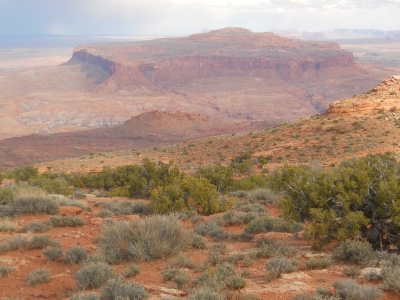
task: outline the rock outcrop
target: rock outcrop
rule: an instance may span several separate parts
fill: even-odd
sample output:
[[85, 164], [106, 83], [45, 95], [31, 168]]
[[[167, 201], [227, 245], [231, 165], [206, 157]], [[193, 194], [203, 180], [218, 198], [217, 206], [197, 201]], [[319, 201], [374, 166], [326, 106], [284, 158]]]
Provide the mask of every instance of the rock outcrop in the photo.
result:
[[354, 114], [361, 113], [365, 114], [372, 112], [389, 110], [395, 116], [400, 115], [395, 112], [400, 109], [400, 76], [393, 76], [386, 80], [385, 80], [375, 88], [367, 92], [360, 95], [356, 95], [351, 98], [349, 98], [332, 102], [325, 114]]

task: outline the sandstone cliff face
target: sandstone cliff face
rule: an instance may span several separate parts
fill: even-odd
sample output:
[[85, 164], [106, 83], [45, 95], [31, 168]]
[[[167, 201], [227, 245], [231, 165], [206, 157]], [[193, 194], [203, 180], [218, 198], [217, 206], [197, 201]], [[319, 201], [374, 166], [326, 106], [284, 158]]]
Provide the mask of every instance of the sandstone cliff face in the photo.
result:
[[302, 79], [306, 71], [320, 72], [328, 68], [339, 67], [350, 68], [354, 66], [353, 53], [340, 49], [339, 44], [328, 42], [307, 42], [280, 37], [270, 33], [254, 33], [241, 29], [230, 28], [203, 34], [194, 35], [187, 38], [165, 39], [142, 42], [123, 43], [114, 47], [102, 47], [102, 45], [89, 45], [76, 48], [72, 58], [100, 65], [112, 75], [114, 74], [131, 79], [130, 84], [141, 84], [145, 82], [158, 85], [184, 83], [194, 79], [227, 76], [248, 76], [267, 77], [271, 75], [271, 71], [275, 72], [282, 80], [297, 80]]
[[396, 111], [400, 109], [400, 76], [393, 76], [386, 80], [385, 80], [375, 88], [365, 93], [349, 98], [332, 102], [326, 112], [328, 114], [355, 114], [359, 113], [366, 114], [382, 110], [390, 110], [395, 117], [400, 117], [396, 112]]

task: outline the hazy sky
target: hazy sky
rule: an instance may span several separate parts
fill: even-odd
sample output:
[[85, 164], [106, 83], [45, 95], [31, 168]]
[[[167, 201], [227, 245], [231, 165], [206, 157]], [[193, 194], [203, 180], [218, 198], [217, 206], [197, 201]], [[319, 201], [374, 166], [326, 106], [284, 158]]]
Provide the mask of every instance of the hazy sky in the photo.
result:
[[400, 0], [264, 0], [0, 0], [0, 34], [58, 34], [81, 35], [178, 35], [199, 32], [203, 29], [216, 29], [230, 26], [243, 27], [257, 32], [268, 31], [272, 29], [291, 29], [311, 31], [325, 31], [340, 28], [400, 29]]

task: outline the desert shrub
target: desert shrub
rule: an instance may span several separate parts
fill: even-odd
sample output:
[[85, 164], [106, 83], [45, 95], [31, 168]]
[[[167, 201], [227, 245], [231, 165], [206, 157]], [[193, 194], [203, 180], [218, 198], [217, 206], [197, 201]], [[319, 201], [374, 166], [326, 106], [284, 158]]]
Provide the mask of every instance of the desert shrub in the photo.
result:
[[75, 279], [79, 288], [81, 289], [85, 289], [89, 287], [96, 289], [113, 277], [115, 276], [111, 267], [107, 263], [101, 262], [90, 262], [84, 264], [75, 274]]
[[27, 240], [25, 237], [21, 236], [18, 235], [10, 238], [7, 240], [0, 243], [0, 253], [4, 253], [8, 251], [12, 251], [17, 250], [21, 248], [27, 244]]
[[207, 248], [207, 244], [205, 239], [200, 235], [194, 233], [193, 236], [192, 243], [192, 247], [197, 247], [195, 248], [203, 249]]
[[252, 241], [250, 240], [254, 239], [254, 235], [247, 232], [244, 232], [240, 234], [233, 234], [231, 235], [231, 239], [241, 241]]
[[223, 224], [231, 226], [232, 225], [236, 225], [243, 224], [244, 222], [244, 215], [240, 214], [235, 214], [235, 212], [233, 211], [229, 211], [222, 215]]
[[374, 252], [370, 243], [353, 240], [347, 240], [334, 249], [332, 255], [335, 260], [344, 261], [348, 261], [357, 263], [362, 265], [366, 265], [370, 263], [375, 257]]
[[54, 261], [58, 260], [62, 255], [63, 257], [63, 252], [61, 248], [59, 247], [51, 247], [53, 248], [44, 249], [42, 252], [49, 260]]
[[225, 240], [225, 239], [229, 238], [229, 233], [225, 232], [223, 228], [213, 221], [210, 221], [203, 224], [199, 224], [195, 226], [194, 231], [197, 234], [204, 236], [208, 236], [212, 238], [215, 241]]
[[110, 211], [115, 215], [134, 215], [132, 214], [147, 215], [151, 213], [151, 211], [149, 205], [149, 203], [141, 202], [128, 201], [124, 202], [118, 202], [114, 201], [114, 202], [107, 203], [103, 205], [102, 206], [104, 210], [106, 210]]
[[196, 267], [195, 263], [183, 253], [181, 252], [172, 260], [167, 264], [167, 267], [170, 268], [187, 268], [192, 269]]
[[0, 206], [10, 204], [13, 200], [13, 195], [14, 189], [10, 187], [3, 187], [5, 188], [0, 188]]
[[244, 190], [238, 190], [236, 191], [232, 191], [228, 193], [229, 196], [236, 197], [247, 197], [247, 196], [249, 192]]
[[58, 227], [75, 226], [82, 226], [86, 223], [84, 221], [81, 217], [75, 216], [52, 216], [50, 219], [50, 221], [54, 227]]
[[51, 275], [50, 271], [48, 269], [42, 268], [44, 269], [36, 269], [31, 273], [26, 276], [27, 280], [27, 283], [30, 285], [35, 285], [51, 281], [53, 278]]
[[246, 285], [246, 281], [244, 277], [233, 275], [235, 276], [230, 276], [226, 281], [226, 285], [230, 288], [236, 290], [238, 290], [244, 288]]
[[180, 288], [182, 287], [190, 281], [190, 277], [188, 273], [182, 269], [168, 268], [162, 271], [161, 272], [162, 276], [163, 275], [164, 280], [168, 281], [170, 280], [176, 283], [178, 288]]
[[73, 296], [68, 299], [70, 300], [100, 300], [100, 295], [93, 292], [89, 292], [91, 293], [86, 293], [74, 294]]
[[262, 258], [267, 258], [279, 255], [280, 256], [289, 256], [294, 252], [294, 248], [291, 247], [283, 244], [277, 241], [273, 240], [272, 240], [261, 239], [257, 241], [257, 243], [260, 248], [255, 252], [257, 257]]
[[21, 230], [21, 232], [29, 232], [27, 231], [34, 232], [43, 232], [48, 230], [52, 227], [50, 223], [48, 221], [36, 222], [35, 221], [25, 225]]
[[259, 188], [248, 192], [247, 196], [246, 194], [246, 199], [250, 201], [256, 201], [263, 200], [268, 203], [273, 203], [277, 201], [277, 197], [275, 193], [271, 190], [267, 188]]
[[188, 300], [223, 300], [226, 298], [222, 295], [221, 295], [216, 291], [210, 288], [204, 287], [205, 288], [200, 288], [199, 290], [192, 292], [189, 296]]
[[28, 180], [28, 184], [32, 186], [38, 187], [50, 194], [66, 195], [71, 195], [72, 191], [67, 182], [65, 178], [65, 174], [58, 174], [47, 172], [42, 173], [37, 176], [33, 177]]
[[356, 266], [345, 266], [343, 270], [345, 275], [353, 278], [359, 275], [360, 275], [361, 269], [360, 271], [360, 267]]
[[9, 218], [3, 218], [5, 219], [0, 219], [0, 232], [15, 231], [15, 230], [17, 226], [17, 222], [15, 221], [13, 221]]
[[18, 181], [27, 181], [31, 178], [38, 176], [39, 172], [38, 173], [38, 168], [36, 168], [32, 166], [23, 166], [14, 169], [6, 174], [6, 177], [9, 178], [14, 178]]
[[86, 194], [84, 193], [85, 192], [79, 189], [76, 189], [71, 196], [74, 199], [84, 199], [86, 198]]
[[318, 244], [323, 245], [335, 238], [342, 241], [361, 235], [376, 248], [382, 248], [387, 249], [390, 245], [399, 243], [397, 237], [400, 226], [400, 219], [396, 218], [400, 199], [399, 194], [398, 165], [393, 154], [381, 154], [379, 155], [370, 155], [357, 159], [349, 159], [333, 170], [323, 171], [303, 165], [299, 166], [285, 165], [280, 171], [276, 171], [272, 176], [271, 185], [276, 190], [281, 190], [284, 195], [283, 203], [284, 218], [288, 220], [309, 221], [311, 225], [305, 231], [305, 236], [316, 240]]
[[400, 265], [398, 262], [395, 264], [387, 264], [381, 271], [381, 276], [383, 280], [383, 284], [382, 285], [384, 289], [391, 290], [395, 292], [399, 295], [400, 295], [400, 280], [399, 282], [400, 274]]
[[203, 177], [208, 179], [210, 183], [216, 186], [218, 192], [223, 193], [226, 191], [227, 187], [231, 185], [234, 181], [232, 168], [219, 165], [202, 165], [195, 176], [199, 177]]
[[305, 266], [307, 269], [324, 268], [329, 267], [332, 263], [332, 262], [331, 258], [327, 257], [316, 259], [318, 258], [312, 258], [307, 261], [306, 260]]
[[149, 295], [145, 289], [141, 284], [134, 282], [125, 281], [119, 277], [115, 277], [117, 278], [110, 279], [105, 286], [101, 288], [101, 298], [105, 300], [112, 300], [125, 299], [140, 300], [149, 297]]
[[213, 265], [221, 264], [222, 263], [226, 260], [225, 255], [228, 251], [226, 245], [221, 243], [222, 244], [214, 244], [211, 249], [210, 253], [209, 253], [207, 262]]
[[29, 240], [28, 244], [27, 244], [30, 249], [43, 249], [50, 245], [54, 244], [50, 236], [51, 235], [35, 235]]
[[86, 249], [82, 247], [78, 246], [75, 246], [71, 247], [66, 250], [64, 255], [67, 262], [72, 263], [70, 264], [80, 263], [86, 260], [88, 255], [88, 253]]
[[138, 265], [134, 264], [132, 264], [126, 269], [124, 273], [124, 277], [128, 278], [138, 276], [136, 275], [140, 274], [140, 267]]
[[36, 213], [57, 214], [59, 211], [59, 207], [58, 203], [54, 200], [49, 198], [46, 193], [42, 190], [38, 188], [28, 187], [22, 187], [13, 192], [13, 200], [10, 204], [11, 212], [13, 215], [17, 215], [27, 213]]
[[60, 206], [72, 206], [77, 207], [83, 210], [83, 211], [88, 210], [88, 208], [84, 202], [73, 199], [70, 199], [66, 197], [63, 198], [61, 198], [58, 202]]
[[278, 232], [286, 232], [295, 233], [300, 231], [305, 227], [301, 224], [296, 222], [288, 222], [277, 218], [273, 218], [268, 216], [264, 216], [255, 219], [248, 224], [245, 229], [247, 233], [255, 234], [265, 232], [269, 232], [273, 231]]
[[353, 300], [357, 300], [361, 299], [370, 300], [378, 299], [382, 297], [382, 292], [379, 288], [371, 286], [359, 285], [353, 280], [349, 279], [341, 279], [336, 281], [332, 284], [335, 288], [335, 293], [340, 299]]
[[111, 211], [107, 209], [102, 209], [98, 214], [97, 216], [103, 218], [110, 218], [115, 216], [115, 214]]
[[14, 268], [13, 267], [5, 266], [0, 266], [0, 278], [6, 276], [14, 270]]
[[231, 287], [240, 286], [244, 282], [240, 283], [236, 278], [240, 276], [232, 264], [226, 262], [218, 264], [215, 268], [212, 266], [207, 269], [203, 273], [196, 277], [194, 283], [204, 288], [208, 288], [212, 289], [216, 291], [222, 290], [227, 284], [229, 282], [231, 283]]
[[244, 259], [245, 255], [242, 253], [235, 253], [233, 254], [227, 258], [227, 261], [232, 264], [236, 264], [239, 261]]
[[267, 212], [266, 207], [258, 203], [239, 202], [235, 207], [236, 210], [242, 211], [247, 213], [266, 214]]
[[273, 280], [279, 277], [280, 274], [285, 273], [289, 273], [293, 272], [297, 270], [298, 262], [297, 260], [293, 259], [289, 259], [282, 256], [276, 256], [268, 260], [265, 264], [265, 266], [268, 272], [267, 277], [269, 280]]
[[103, 233], [99, 243], [108, 261], [115, 262], [132, 259], [143, 261], [148, 261], [160, 258], [164, 258], [175, 255], [191, 245], [193, 239], [192, 234], [184, 229], [176, 216], [172, 215], [156, 215], [138, 220], [132, 220], [128, 222], [108, 222], [103, 227]]
[[103, 253], [95, 252], [97, 253], [93, 253], [89, 255], [88, 255], [85, 261], [85, 263], [94, 262], [102, 262], [107, 263], [107, 260], [104, 254]]

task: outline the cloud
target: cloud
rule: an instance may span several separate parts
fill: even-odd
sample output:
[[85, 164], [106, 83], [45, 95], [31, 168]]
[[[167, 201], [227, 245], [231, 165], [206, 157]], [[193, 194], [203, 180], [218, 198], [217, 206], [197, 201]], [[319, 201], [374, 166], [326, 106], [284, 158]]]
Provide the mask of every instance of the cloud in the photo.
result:
[[400, 25], [400, 0], [133, 0], [0, 0], [0, 33], [42, 33], [86, 35], [92, 34], [107, 35], [138, 35], [142, 34], [151, 35], [183, 35], [198, 32], [203, 28], [210, 28], [214, 29], [229, 26], [233, 26], [249, 28], [255, 31], [266, 31], [279, 28], [284, 29], [311, 30], [315, 31], [326, 30], [331, 30], [338, 27], [359, 28], [398, 29]]

